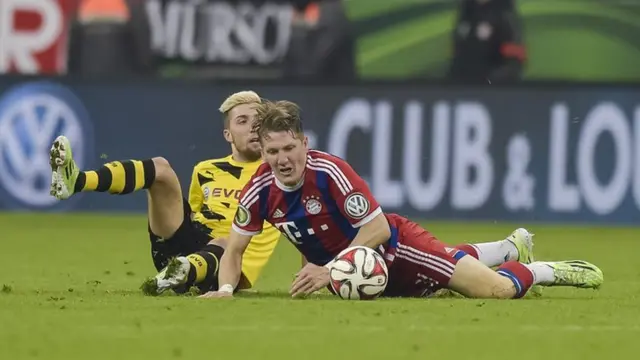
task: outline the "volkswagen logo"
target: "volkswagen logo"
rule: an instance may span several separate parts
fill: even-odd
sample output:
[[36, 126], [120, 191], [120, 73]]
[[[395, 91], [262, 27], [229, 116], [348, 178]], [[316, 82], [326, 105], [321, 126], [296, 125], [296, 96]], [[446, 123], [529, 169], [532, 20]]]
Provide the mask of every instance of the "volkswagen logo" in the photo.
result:
[[92, 153], [92, 133], [87, 112], [78, 98], [69, 90], [62, 86], [48, 82], [35, 82], [17, 86], [6, 91], [0, 99], [0, 199], [11, 208], [22, 209], [49, 209], [61, 203], [49, 194], [51, 171], [49, 163], [49, 152], [51, 144], [58, 135], [65, 134], [72, 143], [75, 159], [81, 169], [87, 166], [87, 155]]

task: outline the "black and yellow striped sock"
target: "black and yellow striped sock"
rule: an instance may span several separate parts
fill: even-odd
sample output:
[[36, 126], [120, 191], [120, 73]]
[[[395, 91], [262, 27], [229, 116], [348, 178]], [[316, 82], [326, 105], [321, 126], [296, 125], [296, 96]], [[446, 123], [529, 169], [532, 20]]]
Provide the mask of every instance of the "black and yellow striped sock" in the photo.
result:
[[205, 284], [217, 283], [217, 279], [219, 267], [219, 259], [215, 254], [219, 246], [210, 244], [205, 246], [202, 250], [187, 256], [189, 262], [191, 267], [186, 284], [187, 288], [196, 284]]
[[137, 160], [117, 161], [111, 162], [104, 165], [96, 171], [88, 171], [80, 172], [75, 184], [74, 192], [88, 191], [103, 192], [108, 192], [112, 194], [127, 194], [142, 189], [148, 189], [153, 183], [155, 179], [155, 165], [151, 159], [141, 161]]

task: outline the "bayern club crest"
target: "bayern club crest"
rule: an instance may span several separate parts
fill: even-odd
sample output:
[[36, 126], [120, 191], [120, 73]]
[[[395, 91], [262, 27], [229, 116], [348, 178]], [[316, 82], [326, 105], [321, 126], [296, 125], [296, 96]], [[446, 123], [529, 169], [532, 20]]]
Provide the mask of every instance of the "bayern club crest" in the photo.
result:
[[307, 212], [312, 215], [316, 215], [320, 213], [322, 209], [322, 205], [320, 202], [318, 197], [312, 195], [305, 198], [303, 202], [305, 203], [305, 207]]

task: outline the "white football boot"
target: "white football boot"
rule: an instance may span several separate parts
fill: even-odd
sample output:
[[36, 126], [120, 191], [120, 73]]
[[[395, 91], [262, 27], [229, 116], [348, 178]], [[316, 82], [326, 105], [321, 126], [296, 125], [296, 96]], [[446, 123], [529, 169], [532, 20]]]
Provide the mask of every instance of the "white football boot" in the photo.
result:
[[[523, 228], [518, 228], [511, 233], [506, 239], [515, 245], [518, 251], [518, 262], [525, 264], [530, 264], [535, 261], [533, 251], [533, 238], [534, 234]], [[531, 293], [536, 296], [542, 296], [542, 286], [538, 285], [535, 285], [530, 288]]]
[[67, 199], [74, 194], [74, 188], [80, 171], [74, 161], [71, 147], [69, 139], [64, 136], [60, 136], [55, 139], [52, 145], [50, 152], [50, 162], [52, 173], [52, 177], [50, 189], [50, 194], [55, 197], [61, 200]]
[[141, 286], [140, 288], [145, 295], [157, 296], [169, 289], [172, 289], [182, 285], [187, 281], [190, 269], [190, 263], [186, 257], [177, 257], [170, 260], [167, 266], [155, 276], [146, 280]]

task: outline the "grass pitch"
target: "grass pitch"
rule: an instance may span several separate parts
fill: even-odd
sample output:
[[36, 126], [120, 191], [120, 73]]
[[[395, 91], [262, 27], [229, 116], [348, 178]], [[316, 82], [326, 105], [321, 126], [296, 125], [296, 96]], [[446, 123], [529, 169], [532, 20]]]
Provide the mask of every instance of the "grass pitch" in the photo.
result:
[[[257, 286], [258, 294], [248, 294], [235, 299], [211, 300], [171, 296], [143, 297], [137, 288], [145, 277], [154, 274], [149, 252], [145, 217], [137, 215], [123, 216], [51, 214], [0, 214], [0, 359], [166, 359], [189, 358], [235, 359], [495, 359], [501, 358], [532, 359], [579, 359], [636, 358], [640, 345], [637, 339], [640, 334], [640, 263], [637, 257], [640, 247], [640, 229], [581, 228], [562, 226], [529, 226], [536, 235], [536, 256], [543, 260], [583, 258], [601, 266], [605, 274], [605, 286], [599, 291], [554, 288], [546, 290], [543, 297], [509, 301], [454, 299], [377, 300], [370, 302], [349, 302], [325, 295], [303, 300], [288, 299], [287, 290], [300, 263], [299, 257], [291, 245], [282, 241]], [[426, 227], [442, 239], [451, 243], [488, 241], [505, 238], [516, 225], [508, 224], [427, 223]]]

